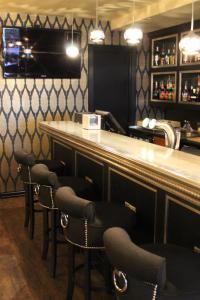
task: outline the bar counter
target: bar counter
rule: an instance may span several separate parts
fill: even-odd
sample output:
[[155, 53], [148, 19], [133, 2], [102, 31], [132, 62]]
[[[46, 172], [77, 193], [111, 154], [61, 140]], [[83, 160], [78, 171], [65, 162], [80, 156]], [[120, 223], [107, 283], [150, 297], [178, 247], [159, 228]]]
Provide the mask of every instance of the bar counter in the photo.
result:
[[200, 157], [152, 144], [141, 141], [125, 136], [102, 130], [83, 130], [80, 124], [69, 121], [46, 121], [40, 123], [40, 128], [44, 133], [63, 142], [68, 142], [94, 154], [102, 155], [103, 160], [109, 159], [115, 164], [120, 165], [131, 170], [136, 168], [145, 176], [145, 180], [149, 181], [151, 180], [165, 184], [168, 182], [172, 189], [180, 191], [182, 189], [187, 190], [194, 196], [200, 199]]
[[[88, 130], [82, 129], [81, 125], [70, 121], [43, 121], [39, 126], [42, 132], [48, 135], [52, 141], [52, 157], [58, 159], [66, 160], [66, 164], [71, 165], [72, 173], [79, 176], [83, 176], [95, 183], [98, 188], [98, 192], [102, 194], [102, 200], [124, 202], [132, 209], [137, 211], [141, 221], [149, 231], [153, 241], [176, 242], [180, 239], [180, 243], [184, 244], [197, 245], [200, 241], [200, 229], [194, 231], [194, 228], [200, 228], [200, 157], [186, 153], [149, 143], [125, 136], [101, 130]], [[177, 216], [183, 218], [177, 224]], [[192, 232], [187, 228], [191, 228]]]

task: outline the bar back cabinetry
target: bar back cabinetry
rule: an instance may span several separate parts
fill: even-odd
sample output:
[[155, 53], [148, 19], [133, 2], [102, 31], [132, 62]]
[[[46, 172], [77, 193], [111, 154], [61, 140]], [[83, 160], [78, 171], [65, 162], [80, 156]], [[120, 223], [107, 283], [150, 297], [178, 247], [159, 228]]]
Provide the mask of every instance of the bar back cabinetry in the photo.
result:
[[[157, 32], [151, 34], [151, 51], [150, 60], [151, 86], [150, 103], [156, 105], [175, 105], [180, 107], [183, 105], [187, 105], [187, 107], [196, 108], [200, 107], [200, 55], [191, 56], [183, 55], [180, 53], [178, 45], [180, 40], [188, 31], [184, 29], [188, 26], [177, 26], [168, 30], [172, 34], [166, 34], [167, 30]], [[200, 35], [200, 29], [196, 29], [195, 32]]]
[[72, 143], [68, 142], [62, 142], [52, 139], [52, 157], [62, 159], [71, 169], [76, 175], [81, 176], [95, 183], [96, 191], [100, 195], [99, 200], [104, 201], [112, 201], [122, 203], [137, 213], [137, 227], [133, 232], [133, 236], [139, 242], [170, 242], [187, 246], [191, 248], [195, 246], [199, 247], [200, 243], [200, 211], [198, 203], [194, 204], [187, 199], [182, 192], [183, 196], [179, 198], [175, 195], [169, 193], [162, 189], [160, 185], [148, 179], [149, 175], [147, 172], [146, 177], [141, 176], [140, 172], [130, 170], [129, 166], [125, 167], [121, 167], [113, 163], [111, 159], [105, 158], [98, 150], [94, 155], [90, 150], [85, 148], [81, 149]]

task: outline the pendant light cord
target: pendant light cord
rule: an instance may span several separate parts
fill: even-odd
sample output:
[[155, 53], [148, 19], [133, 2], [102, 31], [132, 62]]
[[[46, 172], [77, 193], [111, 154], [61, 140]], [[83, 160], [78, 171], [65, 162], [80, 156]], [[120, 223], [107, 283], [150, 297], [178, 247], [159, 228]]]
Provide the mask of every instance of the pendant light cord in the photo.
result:
[[97, 13], [98, 9], [98, 0], [96, 0], [96, 28], [98, 28], [97, 24], [98, 26], [97, 22], [98, 24], [98, 11]]
[[135, 22], [135, 0], [133, 0], [133, 1], [132, 5], [133, 3], [132, 8], [133, 11], [132, 11], [133, 25]]
[[74, 16], [72, 14], [72, 46], [73, 44], [73, 32], [74, 34], [73, 30]]
[[191, 31], [193, 31], [194, 25], [194, 1], [192, 1], [192, 10], [191, 23]]

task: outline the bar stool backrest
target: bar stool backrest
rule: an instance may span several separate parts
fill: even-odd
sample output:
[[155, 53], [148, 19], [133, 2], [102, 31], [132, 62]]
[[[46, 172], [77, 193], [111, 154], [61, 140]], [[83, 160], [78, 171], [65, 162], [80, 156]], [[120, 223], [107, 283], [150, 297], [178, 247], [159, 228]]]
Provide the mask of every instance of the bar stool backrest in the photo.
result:
[[38, 193], [40, 204], [45, 207], [51, 209], [56, 209], [56, 207], [54, 199], [54, 195], [55, 189], [56, 189], [60, 186], [58, 178], [56, 174], [56, 173], [49, 171], [48, 167], [46, 165], [42, 164], [35, 164], [31, 169], [31, 177], [33, 181], [37, 184], [36, 192]]
[[115, 268], [113, 272], [113, 280], [117, 296], [119, 300], [145, 300], [156, 299], [157, 291], [163, 289], [166, 283], [166, 259], [157, 255], [151, 253], [139, 247], [132, 242], [128, 234], [122, 228], [109, 228], [104, 234], [104, 243], [107, 255], [111, 263]]
[[18, 172], [20, 175], [21, 180], [25, 183], [29, 183], [30, 184], [32, 182], [31, 177], [30, 169], [35, 163], [35, 156], [32, 154], [28, 153], [23, 150], [17, 150], [19, 151], [15, 151], [14, 154], [15, 159], [18, 164]]
[[64, 186], [66, 187], [61, 187], [56, 191], [55, 198], [56, 204], [59, 209], [65, 214], [78, 219], [86, 219], [91, 222], [94, 218], [95, 214], [95, 206], [94, 202], [78, 197], [73, 190], [69, 187]]

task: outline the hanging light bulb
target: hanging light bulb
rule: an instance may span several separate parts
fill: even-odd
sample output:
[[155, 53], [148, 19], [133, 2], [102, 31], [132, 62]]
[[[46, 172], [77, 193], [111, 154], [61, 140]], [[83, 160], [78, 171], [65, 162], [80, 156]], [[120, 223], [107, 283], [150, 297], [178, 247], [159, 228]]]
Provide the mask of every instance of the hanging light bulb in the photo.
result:
[[200, 36], [194, 33], [193, 29], [194, 25], [194, 1], [192, 1], [192, 7], [191, 24], [191, 28], [190, 32], [181, 39], [179, 43], [179, 48], [181, 52], [185, 55], [198, 55], [196, 54], [200, 53]]
[[66, 55], [70, 57], [70, 58], [74, 58], [78, 57], [79, 53], [79, 48], [74, 44], [73, 35], [73, 25], [74, 19], [72, 16], [72, 39], [71, 44], [66, 47]]
[[90, 36], [90, 40], [95, 43], [102, 43], [105, 38], [105, 33], [104, 35], [103, 29], [102, 31], [99, 27], [98, 29], [98, 3], [97, 1], [99, 0], [96, 0], [96, 22], [95, 29], [91, 31]]
[[136, 27], [135, 28], [134, 22], [135, 24], [135, 0], [133, 0], [133, 25], [125, 30], [124, 34], [124, 38], [128, 44], [132, 45], [136, 45], [140, 43], [143, 37], [143, 33], [141, 29]]

